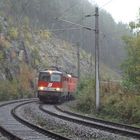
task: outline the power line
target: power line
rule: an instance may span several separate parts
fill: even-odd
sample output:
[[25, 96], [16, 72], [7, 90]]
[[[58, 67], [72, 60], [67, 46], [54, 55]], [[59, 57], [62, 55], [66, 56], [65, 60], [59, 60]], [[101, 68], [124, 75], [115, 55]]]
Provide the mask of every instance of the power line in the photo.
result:
[[87, 27], [80, 24], [74, 23], [74, 22], [63, 19], [59, 18], [55, 18], [58, 20], [63, 21], [67, 23], [75, 25], [83, 28], [88, 30], [92, 30], [95, 31], [95, 29], [93, 28]]
[[61, 31], [74, 30], [79, 30], [83, 28], [64, 28], [62, 29], [52, 29], [48, 30], [50, 29], [47, 30], [54, 32], [52, 31]]
[[[114, 0], [110, 0], [104, 4], [99, 8], [98, 7], [99, 10], [102, 9], [113, 1]], [[90, 15], [95, 16], [95, 13], [91, 13], [87, 15], [85, 15], [85, 17], [89, 17], [92, 16]], [[99, 5], [97, 3], [94, 5]]]
[[[80, 4], [78, 3], [73, 3], [75, 4], [71, 4], [73, 5], [71, 6], [65, 10], [60, 14], [62, 15], [54, 19], [59, 19], [63, 17], [65, 17], [63, 16], [67, 14], [66, 13], [78, 5]], [[63, 29], [53, 29], [53, 27], [52, 25], [52, 29], [49, 31], [53, 31], [51, 32], [56, 31], [63, 31], [74, 30], [78, 30], [83, 29], [83, 27], [79, 28], [72, 28], [72, 25], [67, 28]], [[75, 22], [79, 22], [78, 23], [82, 21], [80, 20], [83, 20], [83, 17], [81, 18], [77, 21]], [[89, 28], [88, 30], [90, 30]], [[61, 19], [61, 21], [62, 21], [62, 20]], [[85, 27], [84, 26], [84, 28], [85, 28]]]
[[69, 11], [78, 5], [80, 4], [78, 3], [74, 3], [73, 5], [66, 9], [62, 12], [60, 17], [58, 18], [61, 18]]
[[114, 0], [109, 0], [109, 1], [102, 5], [99, 9], [100, 9], [106, 6], [112, 2]]

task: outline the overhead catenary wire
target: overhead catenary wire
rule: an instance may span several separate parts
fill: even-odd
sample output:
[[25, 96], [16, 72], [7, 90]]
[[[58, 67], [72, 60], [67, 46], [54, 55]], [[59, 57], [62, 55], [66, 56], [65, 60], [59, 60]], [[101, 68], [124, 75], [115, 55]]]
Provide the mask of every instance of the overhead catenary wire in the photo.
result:
[[[100, 7], [98, 8], [99, 10], [102, 9], [113, 1], [114, 0], [109, 0], [109, 1], [105, 3]], [[95, 16], [95, 13], [91, 13], [87, 15], [84, 16], [86, 17]], [[98, 7], [98, 5], [95, 1], [95, 5], [97, 5]]]
[[[83, 15], [83, 8], [82, 11], [82, 17], [76, 22], [74, 22], [64, 19], [61, 18], [69, 11], [78, 5], [79, 5], [79, 3], [75, 4], [77, 3], [74, 4], [62, 12], [65, 13], [60, 15], [62, 16], [56, 17], [54, 18], [57, 20], [62, 21], [67, 23], [72, 24], [70, 27], [63, 29], [59, 28], [61, 29], [53, 29], [53, 28], [50, 30], [48, 30], [53, 32], [54, 31], [63, 31], [67, 30], [65, 31], [72, 30], [76, 30], [83, 29], [83, 28], [88, 30], [92, 30], [95, 31], [95, 29], [88, 27], [87, 27], [83, 25], [77, 24], [80, 22], [84, 23], [83, 22], [83, 20], [85, 20], [84, 16]], [[79, 26], [82, 28], [69, 28], [73, 25]], [[81, 4], [84, 6], [82, 3]]]
[[63, 28], [57, 29], [48, 29], [48, 31], [53, 31], [51, 32], [56, 31], [60, 31], [73, 30], [79, 30], [83, 28], [81, 27], [79, 28], [65, 28], [61, 29]]
[[62, 15], [58, 17], [61, 18], [68, 12], [75, 7], [79, 5], [79, 3], [75, 2], [77, 3], [75, 3], [71, 6], [63, 11], [61, 14]]
[[[67, 32], [71, 30], [79, 30], [87, 27], [75, 28], [73, 27], [73, 24], [70, 25], [68, 28], [66, 25], [64, 24], [66, 27], [62, 29], [62, 28], [60, 28], [58, 29], [58, 28], [54, 29], [54, 22], [52, 27], [51, 30], [48, 31], [56, 32], [55, 31], [65, 31], [66, 32], [66, 35], [65, 36], [68, 36], [70, 34], [70, 32]], [[57, 19], [58, 20], [59, 18], [63, 18], [68, 12], [77, 6], [79, 6], [79, 3], [76, 2], [76, 3], [72, 4], [71, 6], [64, 10], [59, 17], [55, 17], [54, 19], [56, 20]], [[75, 22], [80, 22], [81, 21], [81, 19]], [[89, 31], [90, 29], [88, 29]], [[59, 5], [59, 4], [58, 4]], [[83, 17], [82, 18], [83, 18]], [[82, 20], [83, 20], [83, 19]], [[64, 22], [64, 21], [63, 21]], [[88, 28], [88, 27], [87, 28]], [[69, 39], [68, 40], [69, 40]]]
[[109, 0], [109, 1], [103, 4], [99, 9], [100, 9], [106, 6], [112, 2], [114, 0]]
[[[64, 10], [64, 12], [63, 12], [64, 14], [60, 16], [59, 18], [55, 18], [55, 19], [65, 22], [69, 23], [69, 24], [73, 24], [73, 25], [79, 26], [85, 29], [87, 29], [87, 30], [92, 30], [95, 31], [95, 29], [89, 27], [86, 27], [87, 26], [81, 25], [81, 24], [78, 24], [68, 20], [62, 19], [62, 17], [65, 15], [65, 12], [67, 12], [70, 10], [74, 7], [78, 5], [75, 5], [74, 4], [70, 7], [68, 9]], [[83, 21], [86, 17], [95, 16], [95, 13], [94, 14], [92, 13], [92, 14], [89, 14], [84, 16], [80, 19], [80, 21]], [[107, 6], [108, 4], [111, 3], [113, 0], [110, 0], [101, 6], [104, 5], [99, 8], [99, 9], [102, 9], [103, 7]], [[69, 30], [71, 29], [74, 30], [74, 28], [66, 29], [66, 30]], [[100, 32], [101, 34], [105, 34], [103, 32]], [[56, 29], [56, 30], [59, 30], [59, 29]], [[64, 31], [65, 29], [62, 29]], [[76, 27], [75, 29], [77, 29]], [[83, 16], [83, 13], [82, 13]], [[55, 31], [55, 29], [54, 30]], [[61, 29], [60, 30], [61, 30]], [[105, 35], [104, 35], [105, 36]]]
[[55, 18], [58, 20], [63, 21], [67, 23], [75, 25], [83, 28], [88, 30], [92, 30], [95, 31], [95, 29], [93, 28], [87, 27], [83, 25], [75, 23], [71, 21], [59, 18]]

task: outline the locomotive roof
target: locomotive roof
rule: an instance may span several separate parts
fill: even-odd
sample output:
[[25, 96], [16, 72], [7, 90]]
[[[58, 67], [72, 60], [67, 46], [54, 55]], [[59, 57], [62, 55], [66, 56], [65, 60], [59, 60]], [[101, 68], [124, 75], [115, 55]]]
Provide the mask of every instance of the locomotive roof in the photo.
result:
[[57, 66], [50, 66], [52, 67], [39, 71], [42, 72], [50, 72], [50, 70], [52, 74], [53, 73], [61, 74], [65, 75], [69, 77], [69, 75], [72, 77], [78, 78], [78, 77], [73, 75], [72, 73], [68, 73], [61, 68], [55, 67]]
[[46, 72], [50, 73], [48, 72], [52, 71], [52, 73], [56, 73], [61, 74], [63, 73], [60, 71], [54, 70], [44, 70], [39, 72]]

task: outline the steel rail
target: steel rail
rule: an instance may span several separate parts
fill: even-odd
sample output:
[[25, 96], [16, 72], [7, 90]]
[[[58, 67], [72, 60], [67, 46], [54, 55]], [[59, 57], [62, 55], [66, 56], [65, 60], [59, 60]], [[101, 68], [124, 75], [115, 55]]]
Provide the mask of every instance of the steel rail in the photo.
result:
[[59, 106], [56, 106], [55, 104], [55, 108], [60, 111], [67, 114], [77, 117], [91, 121], [93, 121], [105, 124], [106, 125], [110, 125], [122, 128], [131, 130], [132, 131], [138, 131], [140, 134], [140, 128], [138, 127], [134, 127], [129, 125], [118, 123], [113, 122], [104, 120], [102, 119], [97, 118], [93, 117], [85, 116], [74, 112], [65, 110], [63, 109]]
[[26, 102], [28, 103], [23, 103], [19, 105], [17, 105], [14, 109], [13, 108], [11, 112], [15, 119], [18, 120], [18, 121], [32, 129], [33, 129], [38, 132], [44, 135], [57, 140], [72, 140], [68, 138], [53, 132], [42, 128], [42, 127], [36, 125], [31, 123], [17, 115], [16, 110], [20, 107], [26, 104], [30, 103], [32, 102]]
[[[96, 119], [94, 119], [88, 120], [88, 118], [83, 116], [81, 117], [80, 115], [76, 115], [73, 113], [68, 113], [68, 112], [68, 111], [61, 110], [64, 114], [65, 113], [67, 112], [67, 113], [67, 114], [75, 116], [73, 117], [78, 117], [76, 118], [72, 118], [72, 116], [69, 117], [61, 114], [57, 114], [53, 112], [47, 110], [43, 108], [43, 105], [41, 105], [39, 106], [40, 110], [41, 110], [49, 114], [59, 118], [65, 120], [75, 123], [80, 124], [84, 124], [82, 125], [88, 126], [92, 128], [96, 128], [102, 130], [108, 131], [114, 133], [123, 135], [128, 136], [130, 136], [134, 138], [140, 138], [140, 131], [139, 131], [140, 129], [139, 128], [131, 127], [135, 129], [133, 130], [131, 130], [127, 128], [122, 128], [121, 125], [120, 123], [119, 125], [117, 126], [112, 125], [114, 124], [118, 124], [116, 123], [112, 123], [107, 121]], [[119, 126], [120, 125], [120, 127], [117, 127]], [[60, 111], [60, 109], [58, 110]]]
[[[23, 140], [14, 134], [5, 129], [4, 127], [0, 126], [0, 132], [6, 137], [11, 140], [14, 140], [12, 139], [17, 140]], [[0, 103], [0, 108], [5, 106], [8, 105], [15, 103], [27, 101], [29, 101], [29, 99], [21, 99], [21, 100], [7, 101], [1, 104]]]
[[104, 120], [102, 119], [91, 117], [86, 116], [76, 113], [68, 111], [63, 109], [59, 106], [59, 107], [55, 105], [55, 108], [60, 111], [67, 114], [80, 118], [84, 119], [85, 120], [94, 122], [101, 123], [101, 127], [105, 128], [104, 127], [104, 125], [107, 125], [107, 128], [108, 126], [107, 130], [110, 129], [108, 130], [112, 129], [113, 132], [117, 132], [121, 134], [126, 134], [126, 135], [138, 138], [140, 138], [140, 128], [131, 126], [130, 125], [120, 124], [122, 123], [117, 123], [109, 121]]

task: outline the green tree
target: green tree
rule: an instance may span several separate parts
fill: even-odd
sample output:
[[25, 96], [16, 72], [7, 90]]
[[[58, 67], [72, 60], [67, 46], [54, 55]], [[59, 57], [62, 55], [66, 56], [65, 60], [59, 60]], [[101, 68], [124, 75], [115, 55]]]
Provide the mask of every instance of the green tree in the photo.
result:
[[[130, 37], [126, 36], [125, 38], [124, 36], [124, 40], [126, 44], [126, 48], [128, 53], [128, 57], [127, 58], [122, 65], [122, 67], [124, 75], [124, 85], [129, 89], [134, 90], [139, 92], [140, 90], [140, 34], [139, 30], [140, 26], [140, 21], [136, 21], [138, 22], [131, 22], [129, 25], [134, 35]], [[139, 16], [140, 18], [140, 15]]]

